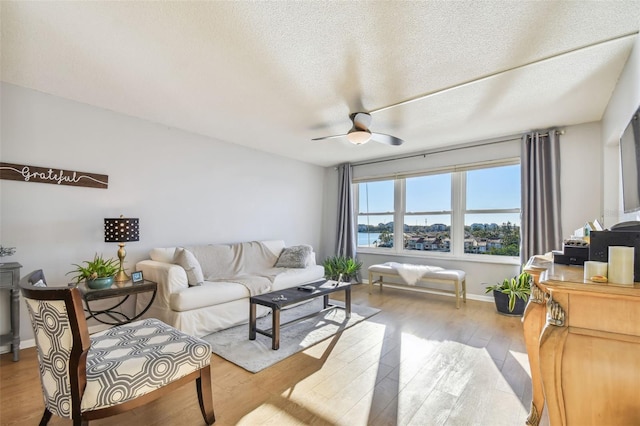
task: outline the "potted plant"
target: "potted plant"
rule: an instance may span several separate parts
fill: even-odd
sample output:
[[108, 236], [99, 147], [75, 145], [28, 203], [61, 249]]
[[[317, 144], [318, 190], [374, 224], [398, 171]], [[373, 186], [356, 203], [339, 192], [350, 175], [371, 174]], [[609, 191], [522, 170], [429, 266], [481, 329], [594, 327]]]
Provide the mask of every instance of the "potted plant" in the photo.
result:
[[363, 263], [351, 257], [339, 256], [333, 256], [326, 259], [323, 264], [325, 272], [325, 278], [332, 280], [338, 280], [341, 274], [342, 276], [342, 281], [348, 282], [356, 278], [357, 274], [360, 270]]
[[524, 271], [515, 277], [504, 279], [502, 283], [498, 283], [494, 285], [486, 287], [486, 293], [493, 292], [497, 311], [505, 315], [520, 316], [524, 313], [524, 310], [531, 291], [531, 275]]
[[106, 259], [96, 253], [92, 261], [82, 261], [86, 266], [75, 264], [76, 268], [66, 274], [76, 273], [73, 278], [76, 284], [80, 283], [82, 280], [86, 280], [87, 286], [92, 289], [99, 289], [111, 287], [114, 281], [114, 277], [119, 269], [119, 261], [115, 259]]

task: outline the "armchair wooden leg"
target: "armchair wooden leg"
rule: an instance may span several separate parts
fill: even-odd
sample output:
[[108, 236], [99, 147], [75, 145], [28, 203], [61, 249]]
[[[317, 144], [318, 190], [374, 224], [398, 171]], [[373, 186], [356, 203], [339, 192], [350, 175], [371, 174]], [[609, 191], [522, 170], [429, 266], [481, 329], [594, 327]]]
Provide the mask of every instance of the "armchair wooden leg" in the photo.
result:
[[46, 426], [51, 418], [52, 417], [52, 413], [46, 408], [45, 407], [43, 415], [39, 424], [39, 426]]
[[200, 377], [196, 381], [196, 385], [200, 409], [203, 417], [207, 425], [212, 425], [215, 421], [215, 417], [214, 413], [210, 371], [210, 365], [200, 370]]

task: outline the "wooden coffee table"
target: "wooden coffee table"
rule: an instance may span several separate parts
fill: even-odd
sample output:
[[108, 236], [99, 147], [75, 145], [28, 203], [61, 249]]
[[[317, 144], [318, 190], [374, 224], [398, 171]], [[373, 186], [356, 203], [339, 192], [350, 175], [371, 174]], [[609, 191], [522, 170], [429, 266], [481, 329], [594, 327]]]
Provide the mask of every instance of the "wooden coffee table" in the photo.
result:
[[[310, 318], [328, 310], [339, 308], [344, 309], [346, 313], [346, 318], [350, 318], [351, 314], [351, 284], [342, 282], [340, 284], [336, 281], [322, 280], [307, 284], [314, 287], [314, 291], [308, 291], [300, 290], [296, 287], [281, 290], [250, 297], [249, 340], [256, 340], [256, 332], [272, 338], [272, 350], [278, 350], [280, 341], [280, 328]], [[324, 297], [323, 309], [319, 311], [293, 320], [282, 324], [280, 322], [280, 313], [281, 309], [303, 301], [317, 298]], [[271, 308], [272, 312], [272, 328], [267, 330], [258, 329], [256, 325], [256, 305], [261, 305]], [[338, 291], [345, 291], [345, 300], [344, 307], [330, 304], [328, 295]]]

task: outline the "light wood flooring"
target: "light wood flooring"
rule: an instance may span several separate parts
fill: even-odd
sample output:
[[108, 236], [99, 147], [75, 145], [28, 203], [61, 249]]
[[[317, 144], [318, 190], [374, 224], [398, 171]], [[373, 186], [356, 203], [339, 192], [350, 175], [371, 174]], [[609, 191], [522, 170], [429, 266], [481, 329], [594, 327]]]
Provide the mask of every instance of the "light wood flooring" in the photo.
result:
[[[378, 307], [382, 312], [343, 332], [256, 374], [252, 374], [217, 356], [212, 356], [212, 376], [216, 425], [479, 425], [504, 426], [524, 425], [531, 399], [529, 368], [525, 350], [520, 319], [496, 314], [493, 304], [470, 300], [456, 311], [454, 298], [386, 287], [370, 296], [366, 285], [355, 285], [352, 298], [353, 303]], [[0, 355], [0, 425], [38, 425], [43, 408], [35, 348], [21, 350], [21, 361], [13, 363], [10, 354]], [[94, 425], [179, 425], [204, 425], [198, 407], [195, 385], [188, 386], [134, 411], [90, 423]], [[50, 425], [70, 425], [71, 421], [53, 416]]]

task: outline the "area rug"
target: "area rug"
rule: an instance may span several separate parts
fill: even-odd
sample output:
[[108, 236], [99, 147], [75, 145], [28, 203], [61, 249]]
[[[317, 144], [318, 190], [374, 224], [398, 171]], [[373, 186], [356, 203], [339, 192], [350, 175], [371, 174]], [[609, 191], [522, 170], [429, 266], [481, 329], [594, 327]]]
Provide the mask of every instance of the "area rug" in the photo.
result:
[[[202, 338], [212, 345], [212, 352], [241, 367], [248, 371], [256, 373], [339, 332], [354, 325], [379, 312], [379, 309], [352, 304], [351, 309], [351, 318], [346, 319], [344, 309], [332, 309], [316, 316], [281, 328], [280, 339], [280, 347], [277, 351], [271, 349], [272, 342], [270, 337], [258, 334], [255, 341], [248, 340], [249, 326], [245, 324], [210, 334]], [[281, 324], [314, 312], [319, 312], [322, 307], [322, 297], [311, 302], [281, 311]], [[257, 320], [257, 327], [261, 329], [270, 329], [272, 318], [270, 314]], [[332, 301], [334, 305], [344, 306], [342, 302]]]

